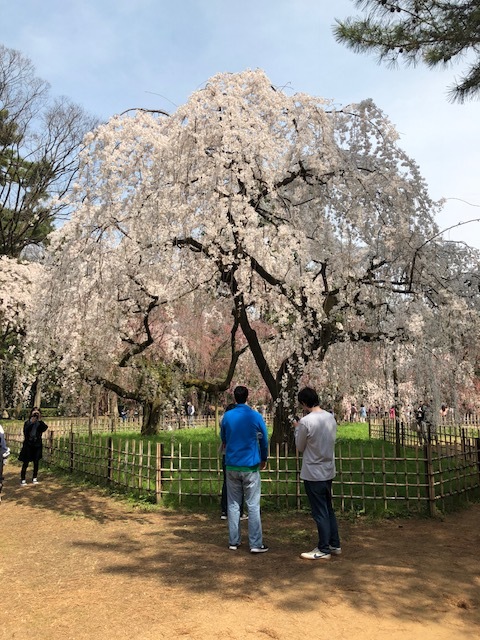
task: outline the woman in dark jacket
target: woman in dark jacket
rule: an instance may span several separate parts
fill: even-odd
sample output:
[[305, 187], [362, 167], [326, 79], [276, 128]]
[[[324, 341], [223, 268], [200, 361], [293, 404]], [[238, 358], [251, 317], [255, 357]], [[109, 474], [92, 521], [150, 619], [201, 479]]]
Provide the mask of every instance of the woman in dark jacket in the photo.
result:
[[33, 483], [37, 483], [39, 462], [42, 457], [43, 448], [42, 439], [42, 434], [49, 428], [40, 418], [40, 413], [34, 410], [29, 419], [25, 421], [23, 429], [24, 437], [24, 441], [19, 456], [19, 460], [23, 462], [21, 473], [21, 485], [26, 485], [26, 473], [29, 463], [33, 461]]

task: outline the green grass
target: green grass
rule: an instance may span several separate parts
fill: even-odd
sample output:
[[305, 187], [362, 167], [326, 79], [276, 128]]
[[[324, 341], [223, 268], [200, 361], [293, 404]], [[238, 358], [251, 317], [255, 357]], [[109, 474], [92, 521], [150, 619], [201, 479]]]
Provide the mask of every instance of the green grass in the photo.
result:
[[338, 425], [337, 432], [337, 441], [352, 440], [369, 440], [369, 429], [368, 424], [364, 423], [349, 423]]

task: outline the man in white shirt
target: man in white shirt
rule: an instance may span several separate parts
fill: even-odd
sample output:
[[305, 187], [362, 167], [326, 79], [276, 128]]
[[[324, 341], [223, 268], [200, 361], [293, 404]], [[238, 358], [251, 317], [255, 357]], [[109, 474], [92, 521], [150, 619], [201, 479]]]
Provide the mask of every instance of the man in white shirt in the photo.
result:
[[341, 555], [341, 549], [337, 522], [332, 503], [332, 481], [336, 474], [334, 449], [335, 445], [337, 424], [332, 414], [320, 408], [317, 392], [307, 386], [298, 393], [298, 400], [305, 414], [299, 421], [294, 422], [296, 448], [303, 454], [300, 478], [304, 481], [305, 490], [311, 507], [312, 516], [317, 525], [318, 533], [318, 545], [313, 551], [302, 553], [301, 558], [314, 560], [323, 559], [330, 559], [332, 555]]

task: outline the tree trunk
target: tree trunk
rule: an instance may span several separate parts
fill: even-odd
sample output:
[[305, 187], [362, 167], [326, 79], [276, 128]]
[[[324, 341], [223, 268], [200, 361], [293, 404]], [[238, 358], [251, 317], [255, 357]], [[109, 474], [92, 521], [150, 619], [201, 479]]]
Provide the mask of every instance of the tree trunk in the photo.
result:
[[36, 407], [40, 408], [42, 401], [42, 384], [39, 376], [38, 375], [33, 383], [30, 394], [32, 399], [32, 405], [30, 408]]
[[294, 431], [291, 417], [292, 407], [285, 406], [280, 402], [275, 405], [273, 428], [273, 430], [270, 443], [272, 452], [274, 450], [276, 445], [278, 444], [283, 447], [286, 443], [289, 451], [295, 450]]
[[401, 452], [401, 445], [400, 420], [400, 399], [398, 375], [397, 364], [397, 353], [396, 346], [394, 346], [392, 357], [392, 369], [393, 383], [394, 397], [395, 419], [395, 444], [396, 456], [400, 458]]
[[3, 412], [6, 408], [5, 404], [4, 385], [4, 371], [3, 362], [0, 358], [0, 412], [4, 413]]
[[89, 403], [89, 407], [88, 426], [89, 436], [92, 436], [95, 411], [96, 397], [94, 384], [90, 386]]
[[112, 391], [108, 391], [108, 409], [110, 425], [110, 431], [115, 433], [118, 416], [118, 396]]
[[284, 383], [282, 388], [277, 383], [277, 395], [273, 398], [275, 406], [273, 430], [271, 440], [272, 451], [277, 444], [283, 446], [287, 443], [289, 451], [295, 451], [294, 431], [292, 423], [296, 414], [298, 383], [297, 379], [291, 375], [288, 374], [286, 384]]
[[154, 400], [152, 401], [145, 401], [143, 404], [143, 417], [141, 435], [147, 436], [152, 435], [156, 435], [158, 432], [158, 426], [160, 422], [162, 406], [159, 401]]
[[42, 391], [42, 376], [38, 375], [35, 381], [35, 392], [33, 398], [33, 405], [34, 407], [38, 407], [40, 409], [41, 405]]

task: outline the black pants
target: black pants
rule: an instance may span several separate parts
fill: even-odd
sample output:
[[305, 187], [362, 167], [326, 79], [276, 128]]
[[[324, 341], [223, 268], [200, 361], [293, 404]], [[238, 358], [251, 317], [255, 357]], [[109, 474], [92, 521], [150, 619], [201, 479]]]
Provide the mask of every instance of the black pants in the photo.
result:
[[312, 516], [317, 525], [318, 533], [318, 549], [323, 552], [328, 553], [330, 546], [337, 548], [341, 546], [340, 542], [337, 522], [332, 503], [332, 480], [320, 481], [316, 481], [304, 480], [305, 490], [310, 503]]
[[[29, 463], [28, 461], [23, 463], [21, 471], [21, 480], [25, 480], [26, 478], [26, 473]], [[39, 464], [39, 460], [35, 460], [37, 461], [33, 461], [33, 478], [37, 478], [38, 474]]]

